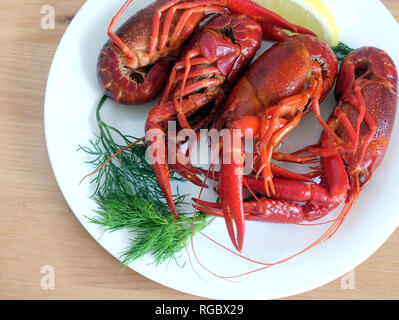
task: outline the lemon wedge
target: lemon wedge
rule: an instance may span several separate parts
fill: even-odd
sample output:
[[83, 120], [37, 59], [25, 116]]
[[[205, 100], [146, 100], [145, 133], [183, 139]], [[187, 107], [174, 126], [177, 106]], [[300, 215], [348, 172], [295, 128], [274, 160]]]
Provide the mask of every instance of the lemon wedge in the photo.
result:
[[339, 32], [334, 17], [328, 8], [323, 2], [322, 0], [252, 0], [256, 3], [278, 14], [291, 23], [304, 27], [312, 31], [331, 46], [335, 46], [338, 45], [339, 39]]

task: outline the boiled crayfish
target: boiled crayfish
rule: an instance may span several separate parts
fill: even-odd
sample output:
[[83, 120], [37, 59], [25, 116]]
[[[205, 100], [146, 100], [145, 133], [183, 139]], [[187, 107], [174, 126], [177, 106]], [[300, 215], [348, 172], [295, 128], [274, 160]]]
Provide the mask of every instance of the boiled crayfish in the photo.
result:
[[[235, 86], [228, 97], [224, 110], [216, 125], [220, 130], [224, 127], [242, 131], [242, 136], [231, 134], [232, 140], [243, 138], [245, 130], [252, 129], [253, 135], [258, 141], [259, 166], [257, 176], [262, 172], [263, 190], [269, 197], [276, 193], [272, 177], [271, 161], [274, 149], [288, 133], [298, 125], [304, 113], [312, 109], [316, 117], [325, 128], [329, 128], [320, 115], [319, 103], [331, 89], [337, 72], [337, 60], [335, 54], [326, 43], [316, 37], [305, 35], [300, 35], [288, 39], [283, 42], [276, 44], [257, 59]], [[230, 145], [237, 145], [235, 149], [223, 149], [223, 159], [229, 159], [228, 163], [222, 162], [219, 176], [218, 192], [226, 221], [227, 228], [231, 239], [236, 248], [240, 251], [244, 242], [245, 210], [243, 200], [243, 177], [244, 155], [242, 143], [233, 140]], [[330, 128], [330, 133], [335, 136], [334, 132]]]
[[257, 21], [262, 28], [264, 38], [272, 40], [282, 40], [288, 37], [284, 30], [296, 33], [314, 33], [299, 26], [293, 25], [274, 13], [248, 0], [158, 0], [135, 14], [114, 33], [113, 29], [122, 14], [133, 0], [128, 0], [112, 20], [107, 32], [110, 38], [101, 51], [98, 62], [98, 77], [103, 91], [114, 101], [125, 104], [138, 104], [152, 101], [161, 90], [168, 78], [171, 66], [180, 55], [183, 45], [194, 33], [198, 28], [201, 22], [207, 22], [214, 14], [243, 13]]
[[[320, 184], [307, 184], [296, 179], [273, 178], [275, 192], [272, 199], [265, 197], [264, 182], [252, 176], [244, 177], [245, 187], [263, 196], [254, 201], [239, 204], [243, 211], [236, 210], [241, 216], [237, 221], [251, 220], [284, 223], [297, 223], [319, 219], [335, 208], [345, 199], [345, 205], [340, 214], [333, 224], [315, 243], [319, 242], [331, 236], [343, 222], [359, 193], [369, 182], [375, 170], [380, 163], [387, 149], [393, 126], [397, 107], [397, 70], [391, 58], [382, 50], [372, 47], [363, 47], [352, 52], [343, 61], [338, 75], [335, 93], [338, 103], [326, 124], [337, 134], [337, 140], [324, 129], [318, 145], [303, 149], [294, 155], [308, 151], [320, 157], [320, 165], [319, 169], [321, 180]], [[225, 204], [217, 204], [196, 200], [201, 211], [226, 218]], [[223, 172], [219, 172], [220, 184], [224, 182]], [[243, 230], [243, 223], [236, 228]]]
[[152, 166], [170, 209], [173, 214], [178, 217], [170, 188], [169, 173], [169, 165], [171, 164], [174, 170], [193, 183], [201, 186], [202, 182], [196, 175], [201, 172], [196, 170], [189, 164], [182, 164], [177, 156], [173, 161], [168, 161], [165, 139], [159, 139], [159, 135], [166, 136], [169, 121], [177, 120], [181, 128], [197, 130], [203, 128], [207, 128], [215, 119], [224, 103], [226, 95], [229, 89], [253, 58], [261, 43], [262, 31], [259, 25], [252, 19], [245, 15], [233, 14], [226, 14], [218, 17], [211, 21], [190, 43], [183, 52], [181, 57], [173, 68], [171, 75], [160, 100], [155, 107], [149, 112], [146, 124], [146, 130], [149, 143], [149, 149], [154, 150], [159, 158], [152, 160]]

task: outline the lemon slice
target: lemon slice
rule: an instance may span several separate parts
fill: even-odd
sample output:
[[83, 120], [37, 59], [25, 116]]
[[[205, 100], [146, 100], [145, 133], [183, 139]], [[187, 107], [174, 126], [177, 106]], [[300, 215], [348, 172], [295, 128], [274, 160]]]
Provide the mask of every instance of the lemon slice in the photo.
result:
[[253, 0], [254, 2], [278, 14], [291, 23], [304, 27], [312, 31], [316, 34], [323, 40], [332, 46], [338, 45], [339, 39], [339, 32], [334, 17], [322, 0]]

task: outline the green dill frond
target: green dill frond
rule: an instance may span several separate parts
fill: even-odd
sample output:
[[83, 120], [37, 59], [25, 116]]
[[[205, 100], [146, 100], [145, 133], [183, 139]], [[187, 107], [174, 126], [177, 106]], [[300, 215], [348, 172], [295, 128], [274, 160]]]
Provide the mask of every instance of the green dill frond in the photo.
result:
[[341, 61], [351, 52], [354, 50], [345, 44], [341, 42], [338, 42], [340, 43], [336, 46], [332, 47], [332, 49], [336, 55], [338, 60]]
[[[100, 110], [106, 100], [105, 95], [99, 102], [96, 112], [99, 133], [96, 138], [89, 141], [89, 146], [79, 146], [79, 151], [83, 151], [93, 157], [88, 163], [93, 166], [95, 174], [91, 181], [95, 186], [95, 190], [91, 197], [97, 204], [96, 217], [88, 218], [90, 222], [96, 224], [105, 231], [111, 232], [122, 229], [126, 229], [132, 232], [131, 246], [122, 254], [122, 264], [126, 266], [130, 263], [148, 254], [152, 255], [156, 264], [162, 263], [166, 260], [175, 259], [175, 255], [183, 249], [191, 239], [191, 235], [200, 231], [208, 225], [213, 219], [209, 219], [207, 214], [197, 213], [193, 224], [193, 213], [179, 211], [179, 219], [174, 219], [166, 203], [151, 166], [146, 159], [146, 142], [130, 136], [124, 135], [117, 129], [106, 124], [100, 117]], [[174, 196], [175, 203], [178, 208], [185, 202], [185, 196], [177, 192]], [[118, 151], [133, 143], [137, 142], [134, 146], [123, 151], [109, 161]], [[120, 145], [114, 141], [118, 139], [124, 141], [127, 145]], [[171, 180], [183, 180], [171, 174]]]

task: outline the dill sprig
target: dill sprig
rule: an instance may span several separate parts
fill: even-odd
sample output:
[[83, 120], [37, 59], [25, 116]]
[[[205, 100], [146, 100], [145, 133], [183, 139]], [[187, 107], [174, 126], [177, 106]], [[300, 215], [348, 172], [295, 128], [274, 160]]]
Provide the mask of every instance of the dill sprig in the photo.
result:
[[[197, 213], [194, 220], [193, 214], [179, 210], [180, 218], [174, 220], [166, 203], [151, 166], [146, 159], [146, 142], [131, 136], [125, 135], [115, 128], [108, 125], [101, 119], [100, 111], [107, 98], [103, 96], [98, 105], [96, 115], [99, 132], [95, 140], [89, 140], [90, 147], [79, 146], [79, 149], [94, 157], [88, 163], [92, 164], [96, 173], [90, 182], [95, 184], [95, 190], [91, 197], [97, 203], [96, 217], [88, 218], [91, 223], [99, 225], [103, 230], [111, 232], [125, 228], [133, 233], [129, 248], [122, 255], [122, 264], [126, 266], [137, 259], [151, 253], [156, 264], [175, 258], [177, 253], [181, 251], [191, 238], [191, 233], [197, 233], [207, 226], [212, 219], [208, 219], [208, 215], [201, 213]], [[177, 192], [174, 197], [177, 208], [184, 204], [185, 196]], [[123, 151], [106, 163], [114, 154], [135, 142], [134, 146]], [[171, 180], [183, 180], [172, 173]], [[118, 144], [115, 140], [121, 140], [125, 145]]]
[[333, 46], [332, 49], [336, 55], [338, 60], [341, 61], [351, 52], [354, 50], [345, 44], [341, 42], [338, 42], [340, 43], [336, 46]]

